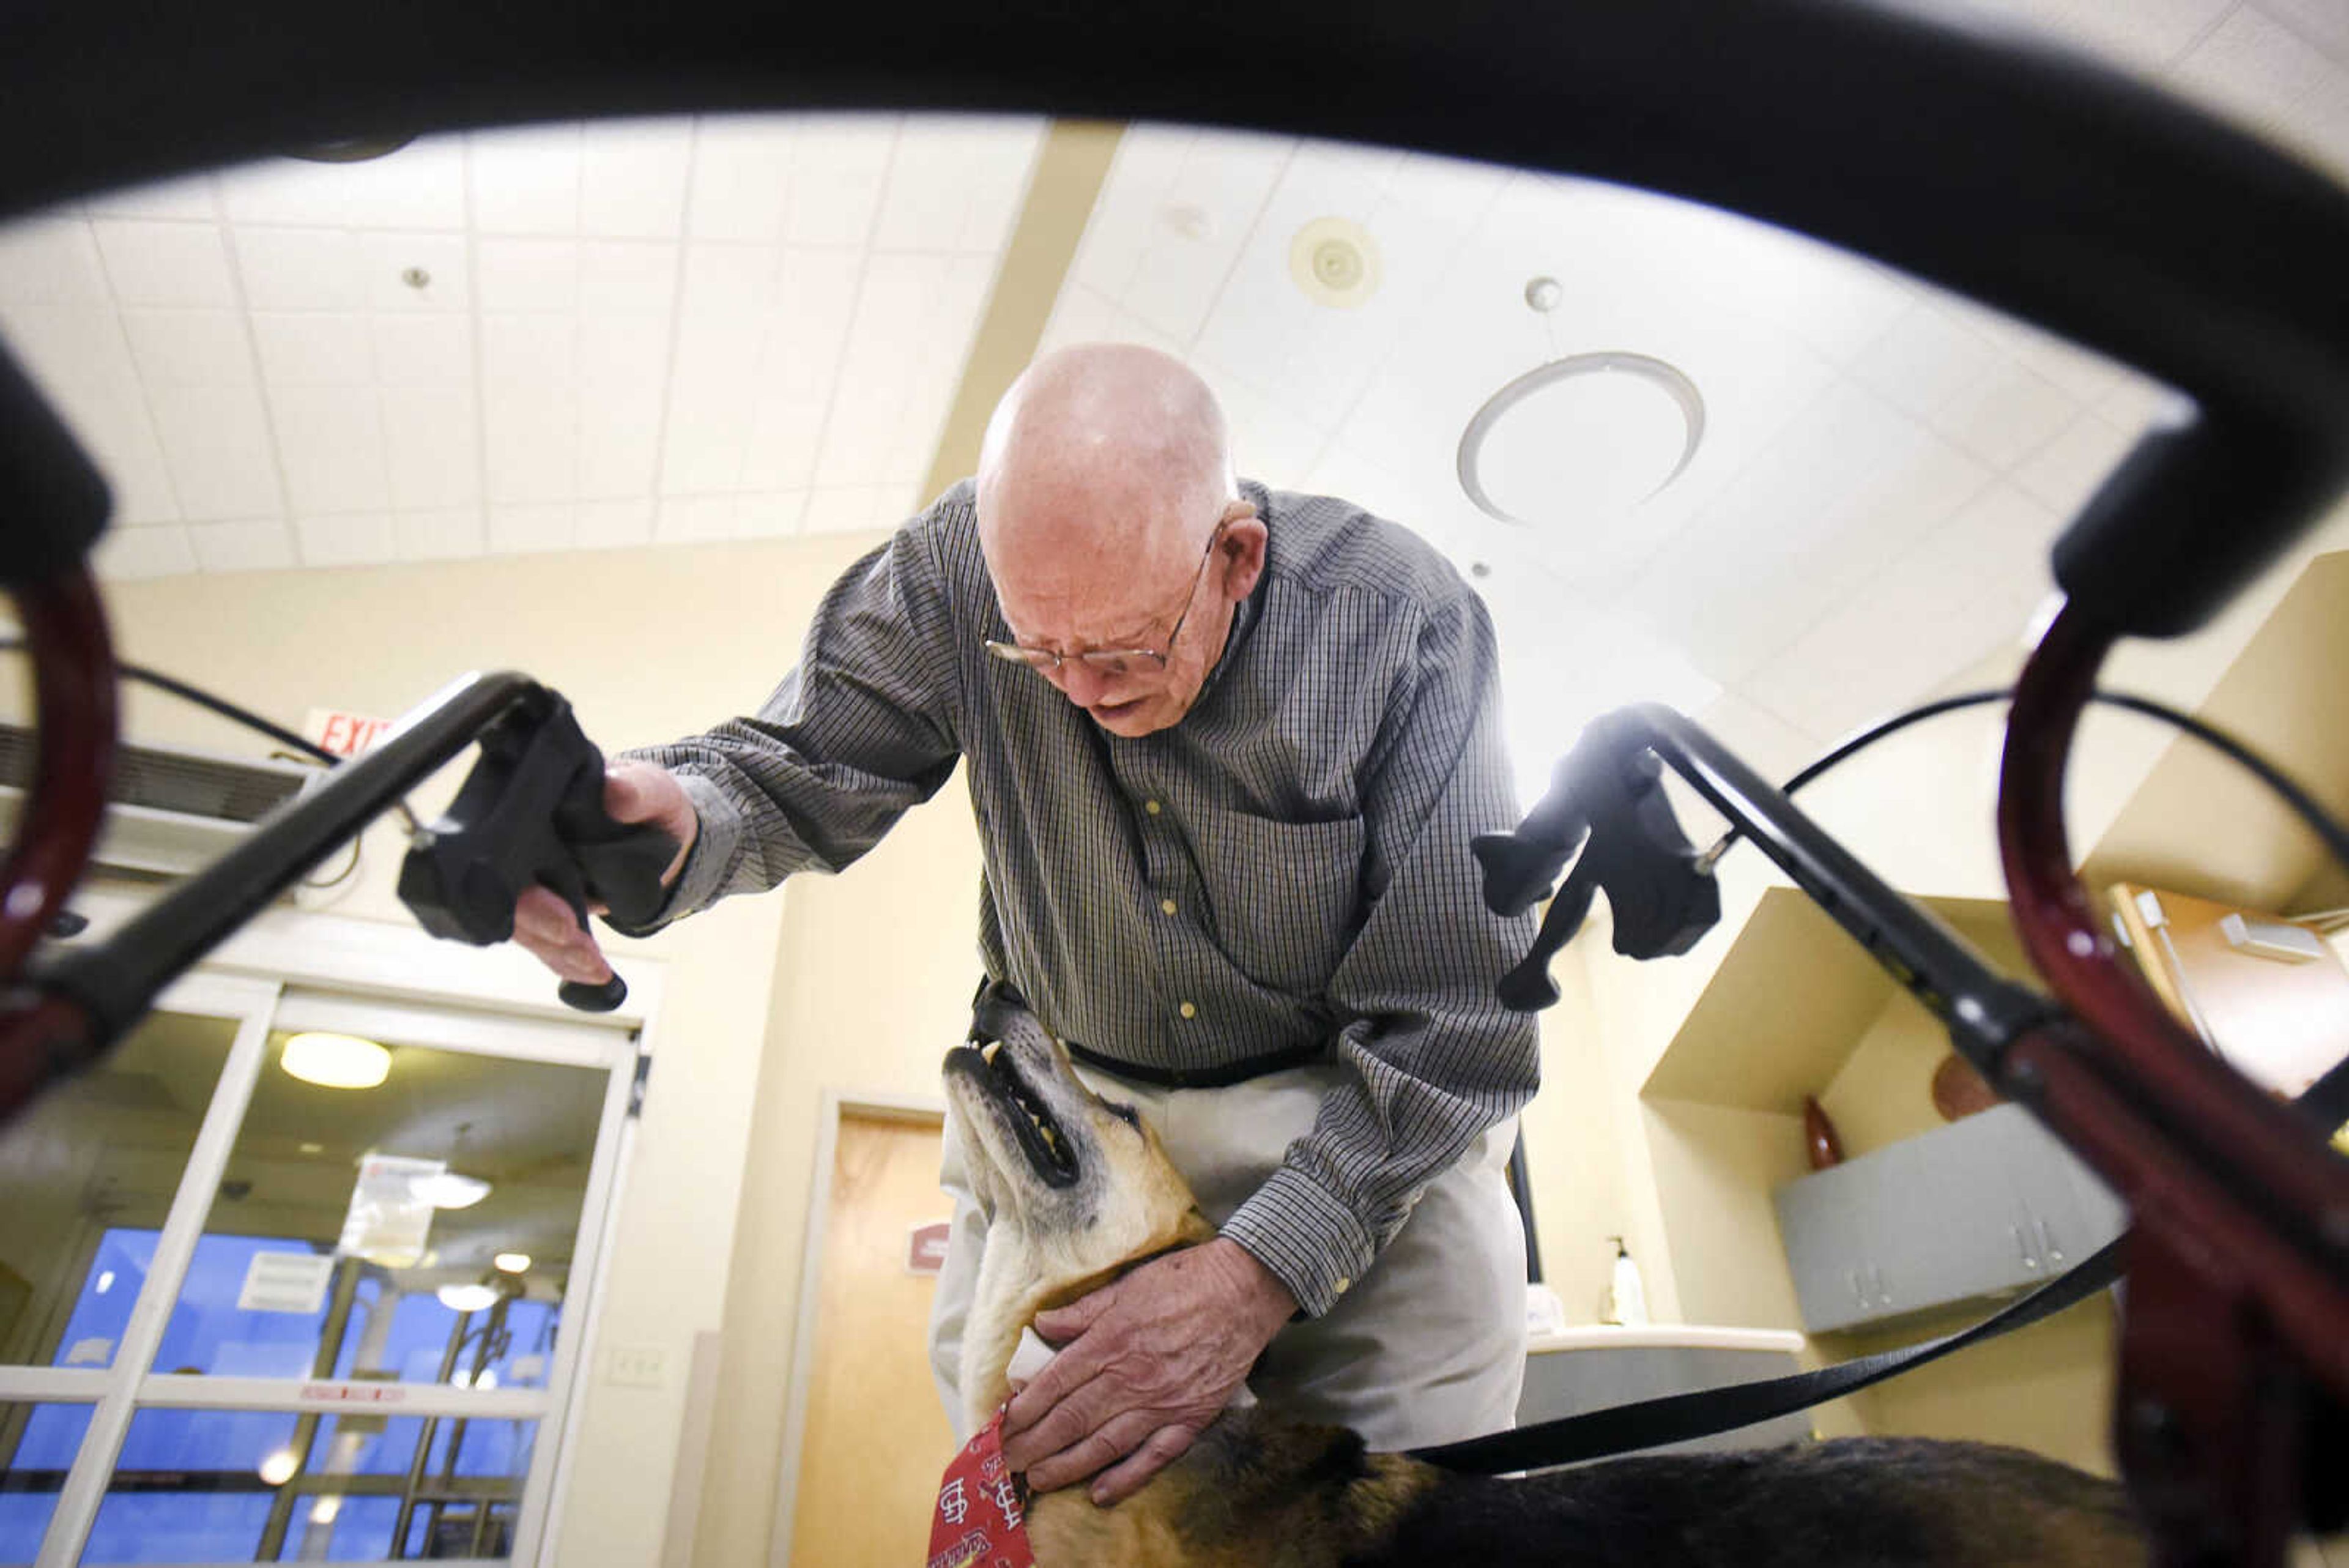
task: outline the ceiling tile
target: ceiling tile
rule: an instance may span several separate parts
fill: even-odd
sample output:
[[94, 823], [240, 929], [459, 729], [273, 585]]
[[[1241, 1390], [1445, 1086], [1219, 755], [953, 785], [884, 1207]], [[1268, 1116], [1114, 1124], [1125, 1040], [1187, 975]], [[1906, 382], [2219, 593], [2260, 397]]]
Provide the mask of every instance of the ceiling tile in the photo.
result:
[[2133, 0], [2122, 6], [2106, 0], [1964, 0], [1968, 6], [2050, 35], [2119, 67], [2141, 74], [2153, 72], [2178, 57], [2235, 4], [2235, 0]]
[[1184, 225], [1180, 231], [1164, 227], [1143, 252], [1117, 301], [1122, 308], [1158, 332], [1188, 347], [1203, 327], [1270, 192], [1294, 153], [1294, 142], [1270, 138], [1201, 130], [1195, 137], [1163, 199], [1162, 213]]
[[371, 389], [321, 387], [277, 396], [273, 403], [278, 448], [293, 511], [298, 514], [379, 511], [391, 503], [383, 431], [377, 396]]
[[583, 501], [576, 510], [577, 544], [583, 549], [633, 547], [651, 543], [655, 503], [648, 495], [626, 498]]
[[489, 500], [495, 504], [559, 501], [576, 498], [579, 452], [577, 414], [574, 399], [545, 397], [524, 383], [511, 389], [489, 388], [484, 403], [484, 446]]
[[397, 558], [392, 520], [388, 514], [345, 514], [341, 515], [296, 517], [295, 524], [296, 540], [303, 563], [312, 568], [383, 564]]
[[2002, 484], [1992, 488], [1873, 579], [1741, 688], [1756, 701], [1813, 734], [1841, 734], [1897, 710], [1949, 676], [2023, 635], [2037, 600], [2050, 588], [2044, 549], [2057, 524], [2052, 512]]
[[183, 310], [131, 309], [122, 312], [124, 327], [141, 377], [150, 386], [250, 385], [254, 378], [254, 354], [243, 313], [222, 309]]
[[799, 533], [808, 497], [804, 491], [747, 493], [735, 497], [734, 534], [737, 538], [751, 539], [787, 536]]
[[571, 312], [579, 306], [581, 258], [577, 243], [570, 239], [485, 237], [475, 243], [475, 282], [482, 312]]
[[2093, 410], [2083, 410], [2047, 445], [2013, 471], [2012, 478], [2020, 488], [2061, 517], [2072, 518], [2134, 443], [2137, 433], [2115, 424]]
[[[1146, 251], [1167, 234], [1191, 230], [1184, 237], [1194, 240], [1209, 238], [1216, 215], [1202, 207], [1174, 213], [1165, 209], [1165, 194], [1181, 168], [1196, 133], [1188, 128], [1137, 123], [1123, 131], [1072, 262], [1069, 279], [1092, 288], [1112, 303], [1123, 296]], [[1167, 227], [1171, 220], [1180, 222], [1180, 230]]]
[[687, 214], [687, 232], [696, 240], [774, 242], [782, 238], [792, 173], [795, 122], [777, 117], [715, 117], [701, 119], [695, 139]]
[[458, 134], [423, 136], [387, 156], [334, 167], [349, 192], [354, 223], [371, 228], [460, 232], [467, 227], [465, 140]]
[[492, 393], [529, 392], [550, 398], [568, 396], [576, 382], [578, 327], [572, 317], [502, 314], [482, 316], [482, 385]]
[[577, 322], [577, 379], [582, 388], [621, 386], [644, 389], [657, 402], [668, 369], [671, 337], [667, 321], [657, 317], [584, 312]]
[[94, 217], [150, 218], [215, 223], [220, 217], [210, 174], [201, 173], [98, 193], [82, 199], [83, 212]]
[[884, 525], [879, 519], [879, 508], [885, 497], [894, 497], [898, 492], [888, 486], [836, 486], [817, 488], [809, 493], [799, 530], [810, 534], [853, 532]]
[[386, 389], [378, 395], [391, 504], [401, 510], [423, 510], [474, 504], [481, 499], [481, 422], [470, 389]]
[[1799, 414], [1646, 568], [1629, 600], [1716, 680], [1734, 687], [1868, 579], [1941, 525], [1988, 483], [1987, 470], [1910, 420], [1848, 383], [1840, 383]]
[[812, 485], [826, 422], [832, 405], [828, 391], [811, 398], [778, 391], [761, 392], [751, 406], [735, 483], [760, 491], [802, 491]]
[[112, 493], [115, 521], [130, 524], [178, 521], [181, 514], [140, 380], [117, 315], [111, 310], [88, 306], [0, 306], [0, 318], [14, 353], [96, 461]]
[[583, 383], [579, 396], [580, 462], [578, 486], [581, 496], [614, 498], [645, 495], [653, 492], [659, 462], [663, 387], [659, 380], [613, 380]]
[[151, 525], [114, 527], [100, 536], [91, 551], [91, 565], [96, 575], [104, 581], [124, 581], [187, 574], [197, 570], [196, 558], [185, 527], [175, 523]]
[[964, 358], [983, 297], [988, 263], [937, 256], [884, 254], [872, 256], [849, 333], [814, 480], [822, 487], [899, 483], [917, 477], [926, 462], [945, 411], [944, 378], [923, 378], [917, 371], [927, 353], [957, 365]]
[[1193, 368], [1213, 389], [1228, 424], [1233, 460], [1239, 472], [1285, 488], [1308, 471], [1331, 437], [1329, 429], [1310, 423], [1298, 414], [1295, 401], [1264, 395], [1215, 366], [1203, 350]]
[[484, 553], [484, 530], [481, 508], [473, 506], [395, 514], [392, 520], [395, 549], [398, 559], [412, 561], [473, 557]]
[[2005, 468], [2020, 462], [2045, 445], [2069, 422], [2080, 405], [2043, 377], [2011, 361], [1994, 360], [1983, 372], [1956, 389], [1933, 411], [1932, 424], [1959, 446], [1993, 467]]
[[377, 379], [385, 386], [446, 387], [472, 388], [475, 377], [472, 321], [469, 316], [451, 314], [440, 315], [410, 314], [374, 315], [367, 322]]
[[140, 220], [104, 219], [91, 224], [117, 302], [126, 306], [188, 306], [229, 307], [237, 302], [218, 227], [213, 224]]
[[659, 499], [654, 524], [654, 541], [663, 544], [689, 544], [734, 538], [735, 496], [725, 494], [681, 496], [665, 495]]
[[0, 305], [104, 305], [111, 300], [106, 275], [89, 224], [80, 219], [45, 215], [0, 227]]
[[484, 234], [537, 234], [568, 236], [581, 232], [582, 184], [582, 130], [575, 122], [538, 127], [471, 132], [467, 136], [475, 226]]
[[367, 299], [363, 255], [356, 236], [343, 231], [240, 226], [232, 232], [245, 305], [255, 310], [348, 310], [362, 306]]
[[791, 245], [859, 246], [868, 243], [897, 138], [898, 116], [839, 118], [813, 117], [799, 120], [782, 238]]
[[367, 317], [356, 314], [253, 312], [249, 317], [263, 379], [272, 386], [368, 385], [376, 379]]
[[348, 175], [351, 165], [326, 164], [285, 158], [271, 158], [218, 171], [215, 177], [221, 203], [230, 222], [236, 225], [295, 225], [341, 227], [356, 223], [363, 217], [357, 189]]
[[[381, 312], [463, 311], [470, 307], [466, 237], [408, 233], [370, 233], [361, 237], [368, 305]], [[419, 286], [405, 280], [410, 270], [419, 270], [428, 280]]]
[[2171, 77], [2178, 86], [2252, 129], [2327, 168], [2338, 179], [2349, 178], [2349, 67], [2335, 63], [2295, 31], [2247, 5], [2235, 10], [2180, 63]]
[[162, 388], [150, 394], [158, 433], [183, 514], [191, 521], [225, 520], [281, 514], [284, 510], [271, 432], [258, 393], [249, 389]]
[[573, 548], [577, 534], [576, 506], [569, 502], [530, 505], [492, 506], [489, 512], [488, 544], [492, 554], [519, 554], [550, 552]]
[[669, 315], [677, 306], [680, 253], [676, 244], [632, 241], [588, 240], [579, 245], [578, 306], [585, 315]]
[[187, 528], [200, 569], [214, 573], [287, 569], [299, 566], [290, 525], [281, 519], [191, 524]]
[[1993, 368], [1995, 354], [1990, 345], [1931, 303], [1921, 300], [1907, 308], [1883, 336], [1868, 346], [1851, 365], [1855, 379], [1898, 409], [1917, 417], [1928, 417]]
[[879, 250], [924, 250], [994, 255], [1007, 244], [1044, 133], [1040, 120], [966, 117], [947, 120], [917, 116], [907, 120], [900, 137], [872, 243]]
[[2327, 54], [2337, 65], [2349, 66], [2349, 8], [2333, 0], [2256, 0], [2258, 8]]
[[677, 119], [590, 122], [584, 130], [581, 151], [579, 230], [585, 235], [673, 239], [682, 234], [684, 208], [693, 154], [693, 123], [688, 118]]

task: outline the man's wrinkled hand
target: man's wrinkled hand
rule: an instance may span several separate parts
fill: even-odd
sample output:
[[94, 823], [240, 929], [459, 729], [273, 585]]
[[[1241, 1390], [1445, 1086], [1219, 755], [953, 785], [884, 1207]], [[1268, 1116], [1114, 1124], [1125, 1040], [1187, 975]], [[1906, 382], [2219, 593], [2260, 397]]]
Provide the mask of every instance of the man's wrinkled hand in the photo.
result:
[[[604, 807], [613, 820], [625, 824], [653, 823], [678, 843], [678, 849], [661, 876], [663, 888], [674, 884], [698, 832], [698, 817], [681, 785], [666, 769], [647, 762], [621, 758], [606, 764]], [[514, 913], [514, 940], [563, 980], [599, 985], [610, 981], [613, 971], [591, 932], [585, 929], [562, 898], [544, 887], [533, 886], [519, 896]], [[603, 913], [600, 904], [590, 912]]]
[[1060, 1348], [1050, 1362], [1011, 1399], [1003, 1428], [1005, 1460], [1042, 1492], [1093, 1476], [1093, 1502], [1105, 1507], [1131, 1495], [1181, 1454], [1224, 1407], [1297, 1303], [1285, 1286], [1236, 1242], [1221, 1239], [1155, 1260], [1067, 1306], [1039, 1315], [1036, 1331]]

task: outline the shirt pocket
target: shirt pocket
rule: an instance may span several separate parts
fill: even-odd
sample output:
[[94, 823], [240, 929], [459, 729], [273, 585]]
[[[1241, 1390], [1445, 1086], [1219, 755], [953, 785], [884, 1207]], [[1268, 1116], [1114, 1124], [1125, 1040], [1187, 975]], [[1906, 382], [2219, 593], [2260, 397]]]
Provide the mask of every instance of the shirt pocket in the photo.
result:
[[1321, 992], [1361, 925], [1360, 884], [1366, 828], [1361, 817], [1309, 822], [1283, 822], [1243, 813], [1219, 813], [1215, 841], [1204, 846], [1199, 863], [1218, 944], [1238, 969], [1260, 984], [1304, 997]]

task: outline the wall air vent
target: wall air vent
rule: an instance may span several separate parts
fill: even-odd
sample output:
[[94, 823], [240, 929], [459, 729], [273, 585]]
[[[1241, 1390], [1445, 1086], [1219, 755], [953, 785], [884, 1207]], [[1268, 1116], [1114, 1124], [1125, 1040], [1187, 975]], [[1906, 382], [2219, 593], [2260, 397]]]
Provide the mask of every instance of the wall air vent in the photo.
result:
[[[107, 816], [95, 858], [98, 868], [148, 877], [185, 875], [214, 858], [250, 832], [251, 826], [322, 776], [324, 769], [302, 763], [233, 758], [193, 751], [127, 745], [119, 746]], [[32, 779], [38, 737], [31, 729], [0, 722], [0, 818], [10, 836]]]

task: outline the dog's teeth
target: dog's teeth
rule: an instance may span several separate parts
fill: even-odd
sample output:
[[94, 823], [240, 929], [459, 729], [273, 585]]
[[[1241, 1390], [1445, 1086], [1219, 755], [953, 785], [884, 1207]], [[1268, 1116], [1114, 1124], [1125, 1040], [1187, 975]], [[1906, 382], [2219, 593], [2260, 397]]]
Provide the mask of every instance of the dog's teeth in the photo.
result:
[[998, 1052], [1002, 1048], [999, 1041], [984, 1045], [981, 1049], [982, 1059], [988, 1064], [992, 1064]]

